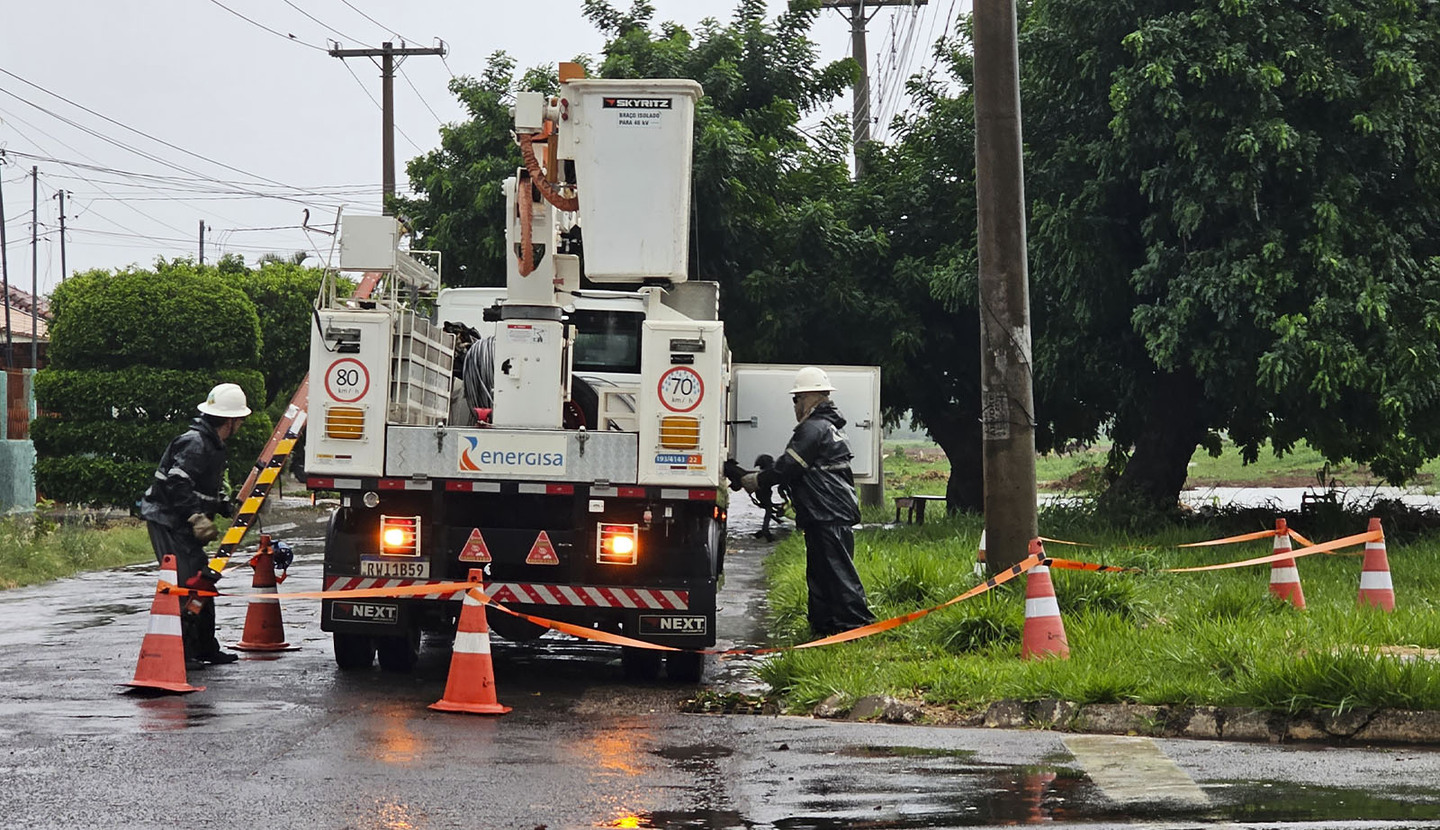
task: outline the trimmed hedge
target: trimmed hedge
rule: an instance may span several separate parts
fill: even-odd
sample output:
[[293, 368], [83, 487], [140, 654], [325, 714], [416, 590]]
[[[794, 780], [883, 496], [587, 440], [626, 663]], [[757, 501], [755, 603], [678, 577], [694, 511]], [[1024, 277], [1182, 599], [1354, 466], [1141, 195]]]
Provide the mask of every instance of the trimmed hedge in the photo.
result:
[[158, 458], [152, 462], [122, 461], [109, 458], [80, 456], [46, 457], [37, 457], [35, 468], [37, 490], [46, 498], [70, 504], [96, 503], [129, 506], [139, 499], [153, 474]]
[[214, 270], [182, 261], [160, 264], [156, 271], [92, 271], [79, 274], [57, 286], [50, 301], [53, 314], [49, 359], [56, 369], [120, 368], [137, 365], [190, 370], [212, 370], [216, 367], [259, 365], [261, 334], [257, 310], [245, 293]]
[[216, 384], [226, 382], [236, 383], [244, 389], [252, 411], [264, 410], [266, 390], [262, 373], [255, 370], [190, 371], [135, 366], [115, 371], [46, 369], [35, 374], [36, 405], [42, 410], [59, 415], [65, 420], [106, 420], [111, 419], [157, 421], [181, 420], [186, 423], [197, 413], [196, 407]]
[[[130, 506], [145, 492], [167, 444], [187, 429], [190, 421], [152, 422], [89, 421], [72, 423], [59, 419], [39, 418], [32, 426], [38, 452], [35, 469], [37, 489], [47, 498], [68, 503], [95, 503]], [[238, 433], [227, 443], [227, 491], [234, 491], [245, 479], [274, 427], [266, 413], [256, 412], [246, 419]], [[145, 457], [133, 455], [143, 450]]]

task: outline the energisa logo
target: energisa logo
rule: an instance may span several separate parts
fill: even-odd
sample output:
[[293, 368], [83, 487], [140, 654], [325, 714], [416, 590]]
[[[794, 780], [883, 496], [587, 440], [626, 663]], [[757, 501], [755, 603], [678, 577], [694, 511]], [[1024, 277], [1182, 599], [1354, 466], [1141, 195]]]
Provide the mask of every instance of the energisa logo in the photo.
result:
[[606, 109], [672, 109], [672, 98], [615, 97], [603, 97], [602, 107]]

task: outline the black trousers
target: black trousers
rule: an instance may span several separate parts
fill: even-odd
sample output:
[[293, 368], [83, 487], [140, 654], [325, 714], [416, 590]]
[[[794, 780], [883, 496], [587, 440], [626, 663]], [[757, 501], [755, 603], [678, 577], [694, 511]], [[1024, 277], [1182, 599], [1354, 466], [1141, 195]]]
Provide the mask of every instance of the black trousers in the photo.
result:
[[[154, 522], [147, 522], [151, 543], [159, 563], [167, 553], [176, 557], [177, 583], [183, 587], [192, 577], [199, 575], [208, 564], [208, 558], [201, 544], [188, 526], [176, 530]], [[181, 597], [181, 626], [185, 657], [189, 659], [218, 652], [222, 649], [215, 635], [215, 614], [213, 598], [187, 598]], [[198, 605], [198, 610], [189, 610], [192, 604]]]
[[865, 593], [853, 562], [854, 536], [850, 526], [841, 524], [814, 524], [803, 527], [807, 558], [806, 576], [808, 591], [808, 619], [812, 634], [825, 636], [865, 625], [876, 620], [867, 605]]

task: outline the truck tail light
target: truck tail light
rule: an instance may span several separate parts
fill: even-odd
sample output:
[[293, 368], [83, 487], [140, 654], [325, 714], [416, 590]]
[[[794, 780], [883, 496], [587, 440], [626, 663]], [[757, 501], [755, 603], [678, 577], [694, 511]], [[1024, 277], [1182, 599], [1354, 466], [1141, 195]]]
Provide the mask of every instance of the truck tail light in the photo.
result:
[[634, 565], [638, 562], [638, 524], [618, 524], [602, 523], [598, 525], [597, 542], [597, 562], [601, 564]]
[[667, 449], [694, 449], [698, 447], [700, 442], [700, 422], [698, 418], [683, 416], [667, 416], [660, 419], [660, 444]]
[[395, 516], [381, 516], [380, 543], [381, 553], [385, 555], [420, 556], [420, 516], [401, 517]]
[[360, 407], [342, 406], [333, 406], [326, 409], [324, 422], [325, 436], [331, 439], [357, 440], [363, 437], [364, 431], [364, 409]]

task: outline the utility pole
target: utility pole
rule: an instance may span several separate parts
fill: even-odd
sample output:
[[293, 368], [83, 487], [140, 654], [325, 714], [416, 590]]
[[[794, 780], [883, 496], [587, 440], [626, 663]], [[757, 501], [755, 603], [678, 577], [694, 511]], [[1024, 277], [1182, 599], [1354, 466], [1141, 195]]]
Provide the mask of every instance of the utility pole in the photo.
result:
[[1023, 182], [1022, 139], [1015, 0], [975, 0], [973, 15], [976, 143], [977, 241], [981, 327], [981, 411], [984, 469], [984, 499], [988, 562], [992, 574], [1012, 566], [1025, 558], [1029, 542], [1038, 535], [1030, 317], [1029, 313], [1026, 215]]
[[381, 48], [344, 49], [337, 46], [329, 50], [329, 55], [342, 59], [356, 57], [380, 58], [379, 64], [382, 81], [382, 212], [389, 214], [388, 201], [395, 195], [394, 110], [393, 83], [395, 71], [406, 57], [413, 55], [432, 55], [445, 56], [447, 51], [443, 41], [438, 47], [405, 47], [395, 48], [391, 42], [383, 42]]
[[203, 267], [205, 260], [205, 231], [206, 229], [204, 219], [199, 220], [198, 247], [198, 264]]
[[68, 270], [66, 262], [65, 215], [65, 201], [66, 191], [62, 189], [57, 191], [56, 196], [59, 202], [60, 255], [61, 259], [62, 272], [61, 281], [64, 281], [68, 276]]
[[[11, 304], [8, 265], [8, 245], [6, 237], [5, 224], [6, 217], [4, 208], [3, 193], [3, 184], [0, 184], [0, 288], [3, 292], [5, 335], [5, 369], [14, 369], [14, 357], [11, 314]], [[0, 150], [0, 161], [3, 161], [4, 150]]]
[[864, 174], [863, 165], [860, 159], [860, 145], [869, 141], [871, 136], [870, 93], [866, 39], [866, 26], [882, 6], [926, 6], [929, 0], [822, 0], [822, 8], [835, 8], [851, 25], [852, 56], [859, 65], [860, 71], [859, 76], [852, 89], [852, 112], [853, 138], [857, 179]]
[[38, 209], [38, 166], [32, 166], [32, 289], [30, 302], [32, 322], [31, 335], [31, 357], [30, 368], [38, 370]]

